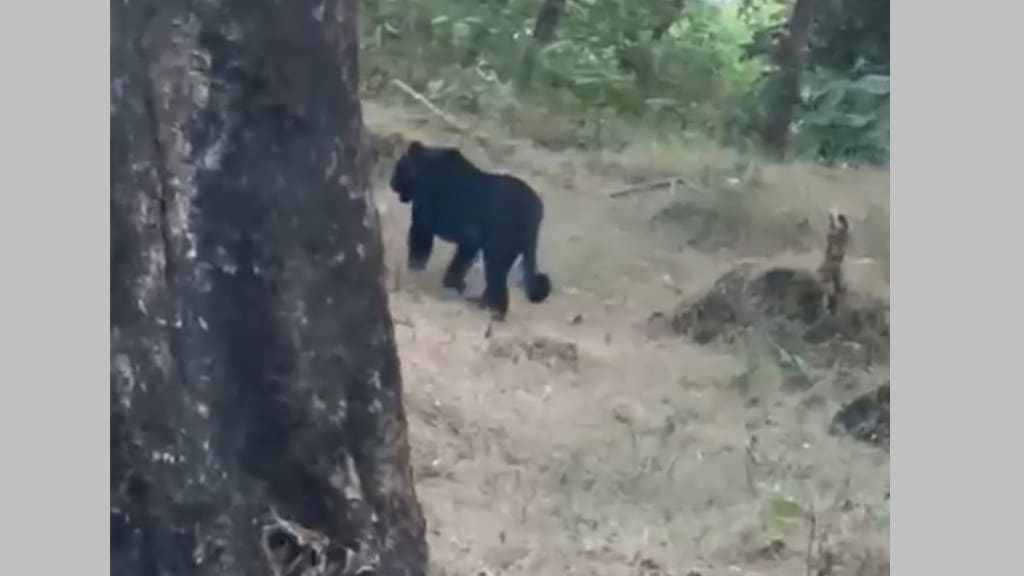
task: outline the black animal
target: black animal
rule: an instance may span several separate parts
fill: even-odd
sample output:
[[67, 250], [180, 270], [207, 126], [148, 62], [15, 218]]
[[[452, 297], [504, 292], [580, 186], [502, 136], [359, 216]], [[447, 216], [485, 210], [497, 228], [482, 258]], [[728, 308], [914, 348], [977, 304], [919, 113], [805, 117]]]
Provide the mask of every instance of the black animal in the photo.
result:
[[486, 288], [479, 303], [490, 309], [492, 318], [503, 320], [508, 310], [507, 272], [522, 255], [525, 293], [531, 302], [540, 303], [552, 292], [550, 278], [537, 270], [536, 256], [539, 232], [544, 209], [542, 200], [528, 184], [514, 176], [487, 172], [476, 167], [455, 148], [428, 146], [413, 140], [399, 159], [393, 172], [390, 185], [403, 203], [412, 203], [412, 221], [408, 236], [408, 265], [410, 269], [422, 270], [429, 260], [435, 236], [457, 245], [457, 250], [444, 275], [443, 285], [462, 293], [465, 289], [465, 277], [478, 253], [483, 251], [486, 282]]

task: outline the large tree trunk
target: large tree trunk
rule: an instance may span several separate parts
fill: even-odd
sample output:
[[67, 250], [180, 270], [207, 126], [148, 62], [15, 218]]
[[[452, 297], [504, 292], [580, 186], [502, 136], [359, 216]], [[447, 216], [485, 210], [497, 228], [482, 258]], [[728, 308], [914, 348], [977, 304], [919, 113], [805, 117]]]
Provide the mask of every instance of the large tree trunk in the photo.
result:
[[565, 0], [543, 0], [536, 18], [532, 35], [532, 40], [528, 45], [523, 60], [520, 76], [520, 85], [526, 87], [532, 79], [536, 64], [536, 60], [539, 52], [553, 41], [560, 20], [565, 7]]
[[111, 3], [111, 575], [425, 574], [424, 524], [411, 477], [399, 367], [382, 276], [382, 249], [376, 213], [366, 193], [361, 109], [357, 97], [357, 0], [137, 0]]
[[788, 33], [781, 38], [776, 55], [776, 61], [778, 68], [771, 97], [768, 116], [764, 127], [763, 140], [768, 151], [780, 158], [785, 156], [788, 145], [790, 129], [795, 109], [799, 103], [801, 74], [805, 59], [805, 54], [813, 23], [816, 5], [815, 0], [796, 0], [788, 25]]

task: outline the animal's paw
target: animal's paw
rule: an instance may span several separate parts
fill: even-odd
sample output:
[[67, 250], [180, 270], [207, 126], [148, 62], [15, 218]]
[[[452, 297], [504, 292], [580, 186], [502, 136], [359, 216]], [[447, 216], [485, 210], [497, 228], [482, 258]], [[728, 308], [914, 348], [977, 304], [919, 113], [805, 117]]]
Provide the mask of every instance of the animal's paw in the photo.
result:
[[463, 294], [466, 288], [466, 283], [462, 280], [456, 280], [445, 278], [442, 283], [443, 287], [454, 291], [458, 294]]
[[408, 261], [408, 266], [409, 270], [416, 271], [420, 271], [425, 270], [427, 265], [427, 261], [422, 259], [416, 259], [410, 258]]

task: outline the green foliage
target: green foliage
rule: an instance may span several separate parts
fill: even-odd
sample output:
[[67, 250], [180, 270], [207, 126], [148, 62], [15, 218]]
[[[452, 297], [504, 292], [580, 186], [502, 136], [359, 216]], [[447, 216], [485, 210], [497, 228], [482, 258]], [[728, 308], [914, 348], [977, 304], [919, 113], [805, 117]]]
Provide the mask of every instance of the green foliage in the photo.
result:
[[839, 72], [854, 71], [889, 74], [889, 0], [828, 0], [820, 3], [817, 13], [818, 23], [811, 38], [811, 67], [823, 68]]
[[778, 520], [786, 521], [804, 519], [805, 513], [799, 504], [787, 498], [777, 497], [772, 499], [769, 503], [772, 517]]
[[869, 74], [852, 79], [828, 71], [805, 75], [804, 112], [797, 123], [794, 146], [799, 151], [825, 163], [863, 161], [882, 164], [888, 162], [889, 148], [889, 79], [887, 75]]
[[790, 498], [780, 495], [772, 497], [765, 503], [761, 513], [761, 517], [766, 527], [774, 532], [784, 532], [790, 529], [809, 518], [808, 514], [797, 502]]
[[[791, 2], [780, 0], [741, 0], [733, 3], [690, 0], [567, 0], [552, 42], [538, 50], [529, 84], [519, 84], [525, 55], [534, 45], [532, 34], [541, 0], [364, 0], [363, 5], [363, 77], [366, 91], [378, 90], [388, 78], [399, 77], [446, 109], [463, 110], [500, 120], [510, 126], [525, 126], [532, 117], [544, 132], [566, 132], [559, 138], [575, 145], [614, 145], [629, 125], [671, 138], [709, 138], [737, 146], [748, 140], [761, 119], [773, 72], [771, 46], [788, 19]], [[887, 93], [865, 95], [849, 81], [848, 71], [809, 74], [806, 105], [795, 123], [800, 135], [796, 144], [801, 154], [830, 161], [888, 158]], [[868, 8], [851, 0], [825, 0], [820, 34], [812, 40], [812, 49], [822, 53], [813, 66], [849, 60], [851, 54], [870, 52], [867, 65], [875, 66], [882, 49], [878, 47], [879, 5], [885, 8], [885, 57], [888, 52], [888, 0], [864, 0]], [[845, 42], [833, 41], [821, 34], [845, 37]]]

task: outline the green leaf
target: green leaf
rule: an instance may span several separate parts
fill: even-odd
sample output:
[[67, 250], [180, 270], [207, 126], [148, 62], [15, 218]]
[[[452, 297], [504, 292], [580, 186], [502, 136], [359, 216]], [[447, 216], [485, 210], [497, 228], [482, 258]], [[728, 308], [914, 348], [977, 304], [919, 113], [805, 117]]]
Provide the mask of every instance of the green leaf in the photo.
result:
[[554, 52], [564, 47], [572, 45], [572, 41], [568, 39], [563, 39], [551, 43], [546, 46], [538, 52], [538, 56], [543, 56], [549, 53]]
[[854, 128], [865, 128], [875, 117], [873, 114], [859, 113], [848, 113], [844, 115], [845, 125]]
[[791, 500], [783, 497], [779, 497], [771, 500], [770, 504], [772, 514], [775, 518], [783, 520], [790, 520], [802, 518], [806, 515], [798, 504]]
[[833, 113], [839, 106], [846, 94], [847, 88], [846, 83], [832, 83], [826, 89], [823, 96], [815, 105], [815, 109], [822, 110], [826, 110]]
[[890, 92], [890, 80], [889, 76], [881, 75], [867, 75], [855, 81], [854, 85], [857, 89], [875, 95], [888, 95]]
[[452, 31], [454, 40], [458, 43], [462, 43], [470, 37], [472, 31], [470, 24], [464, 21], [458, 21], [453, 24]]
[[645, 103], [653, 108], [659, 108], [676, 106], [679, 104], [677, 100], [672, 98], [649, 98], [645, 100]]

